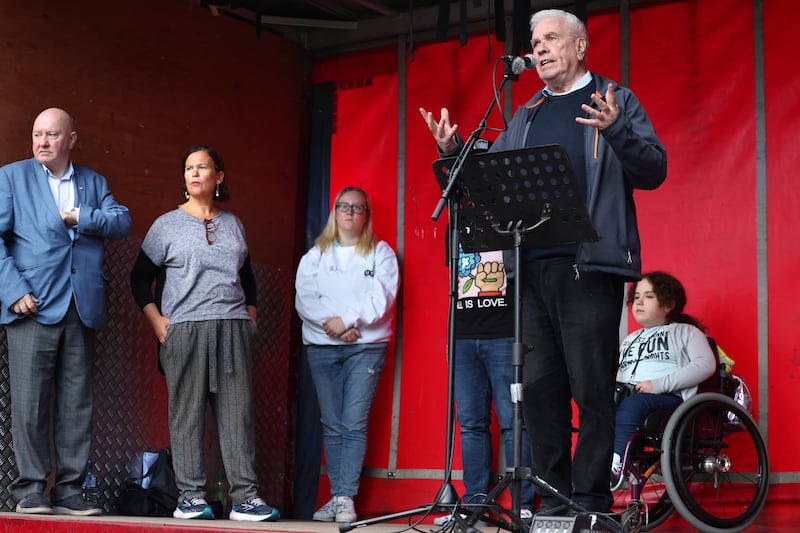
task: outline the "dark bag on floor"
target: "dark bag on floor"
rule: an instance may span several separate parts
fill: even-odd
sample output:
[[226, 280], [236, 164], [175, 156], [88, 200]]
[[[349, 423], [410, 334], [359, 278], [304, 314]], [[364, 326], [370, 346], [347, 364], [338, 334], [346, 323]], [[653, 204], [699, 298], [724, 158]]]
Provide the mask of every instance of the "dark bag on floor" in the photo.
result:
[[156, 461], [143, 473], [143, 454], [137, 454], [131, 474], [116, 501], [116, 510], [123, 515], [167, 517], [171, 516], [177, 504], [178, 491], [175, 480], [170, 448], [165, 448], [159, 451]]

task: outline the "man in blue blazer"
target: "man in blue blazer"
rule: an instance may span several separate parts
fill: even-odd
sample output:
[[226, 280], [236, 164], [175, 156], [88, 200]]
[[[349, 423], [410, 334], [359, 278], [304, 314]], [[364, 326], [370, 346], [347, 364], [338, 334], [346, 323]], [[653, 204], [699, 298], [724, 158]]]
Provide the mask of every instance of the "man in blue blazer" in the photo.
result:
[[[12, 403], [12, 433], [18, 476], [8, 488], [17, 501], [16, 512], [38, 514], [101, 515], [97, 503], [84, 501], [80, 492], [91, 448], [92, 396], [92, 376], [96, 331], [107, 323], [106, 280], [102, 271], [104, 239], [121, 239], [129, 234], [131, 221], [128, 209], [114, 201], [104, 177], [87, 168], [71, 163], [70, 152], [78, 139], [73, 120], [63, 109], [45, 109], [35, 120], [32, 133], [33, 158], [0, 167], [0, 323], [6, 324]], [[55, 473], [49, 498], [44, 493], [50, 471], [50, 396], [55, 389], [53, 424]]]

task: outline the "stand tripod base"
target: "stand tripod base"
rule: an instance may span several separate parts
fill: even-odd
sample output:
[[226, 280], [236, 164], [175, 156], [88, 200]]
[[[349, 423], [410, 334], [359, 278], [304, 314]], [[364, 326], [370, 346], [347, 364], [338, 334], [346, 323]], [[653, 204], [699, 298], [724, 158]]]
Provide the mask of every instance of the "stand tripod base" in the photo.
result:
[[438, 505], [445, 506], [453, 506], [457, 504], [459, 500], [459, 497], [457, 492], [451, 483], [448, 482], [443, 484], [438, 492], [435, 500]]
[[385, 515], [372, 519], [368, 519], [347, 523], [339, 523], [338, 526], [339, 533], [345, 533], [354, 529], [368, 526], [383, 522], [418, 516], [428, 515], [435, 513], [447, 512], [449, 508], [446, 506], [441, 506], [437, 504], [432, 504], [396, 513]]
[[458, 494], [450, 481], [445, 481], [437, 493], [435, 501], [436, 503], [412, 509], [375, 518], [362, 520], [349, 523], [339, 523], [338, 526], [340, 533], [345, 533], [354, 529], [388, 521], [416, 516], [426, 516], [433, 513], [448, 512], [458, 503], [459, 499]]
[[[593, 513], [560, 493], [540, 477], [526, 473], [529, 469], [522, 467], [509, 469], [500, 481], [468, 517], [457, 524], [456, 532], [460, 524], [462, 532], [473, 526], [480, 520], [491, 526], [495, 526], [514, 533], [632, 533], [638, 529], [623, 528], [619, 522], [606, 515]], [[575, 516], [563, 516], [539, 514], [534, 513], [530, 526], [521, 519], [517, 511], [504, 508], [497, 503], [497, 498], [510, 486], [513, 493], [518, 493], [519, 489], [516, 485], [525, 479], [534, 484], [540, 493], [547, 493], [557, 498]]]

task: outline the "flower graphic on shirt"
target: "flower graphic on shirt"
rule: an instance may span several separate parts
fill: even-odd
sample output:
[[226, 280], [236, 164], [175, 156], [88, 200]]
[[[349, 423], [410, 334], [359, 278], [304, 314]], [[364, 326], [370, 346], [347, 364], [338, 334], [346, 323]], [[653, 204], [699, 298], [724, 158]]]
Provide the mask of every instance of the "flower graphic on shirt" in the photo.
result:
[[469, 278], [465, 282], [462, 288], [462, 293], [467, 293], [472, 286], [475, 279], [474, 273], [473, 275], [472, 272], [480, 261], [481, 258], [479, 253], [465, 253], [462, 251], [459, 256], [459, 276], [462, 278]]

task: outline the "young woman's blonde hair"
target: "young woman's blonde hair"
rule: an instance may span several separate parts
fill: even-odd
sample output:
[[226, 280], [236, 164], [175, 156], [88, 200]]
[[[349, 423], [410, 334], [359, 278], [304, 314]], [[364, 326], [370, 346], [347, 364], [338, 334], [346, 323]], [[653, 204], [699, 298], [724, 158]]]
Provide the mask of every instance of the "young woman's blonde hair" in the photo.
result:
[[315, 243], [324, 254], [338, 239], [338, 225], [336, 221], [336, 207], [339, 203], [342, 196], [349, 192], [356, 192], [363, 196], [366, 208], [365, 212], [366, 220], [356, 245], [356, 251], [360, 254], [365, 256], [372, 251], [376, 243], [376, 239], [373, 232], [372, 226], [371, 207], [369, 198], [366, 192], [359, 187], [353, 186], [346, 186], [337, 195], [331, 208], [326, 226], [315, 242]]

